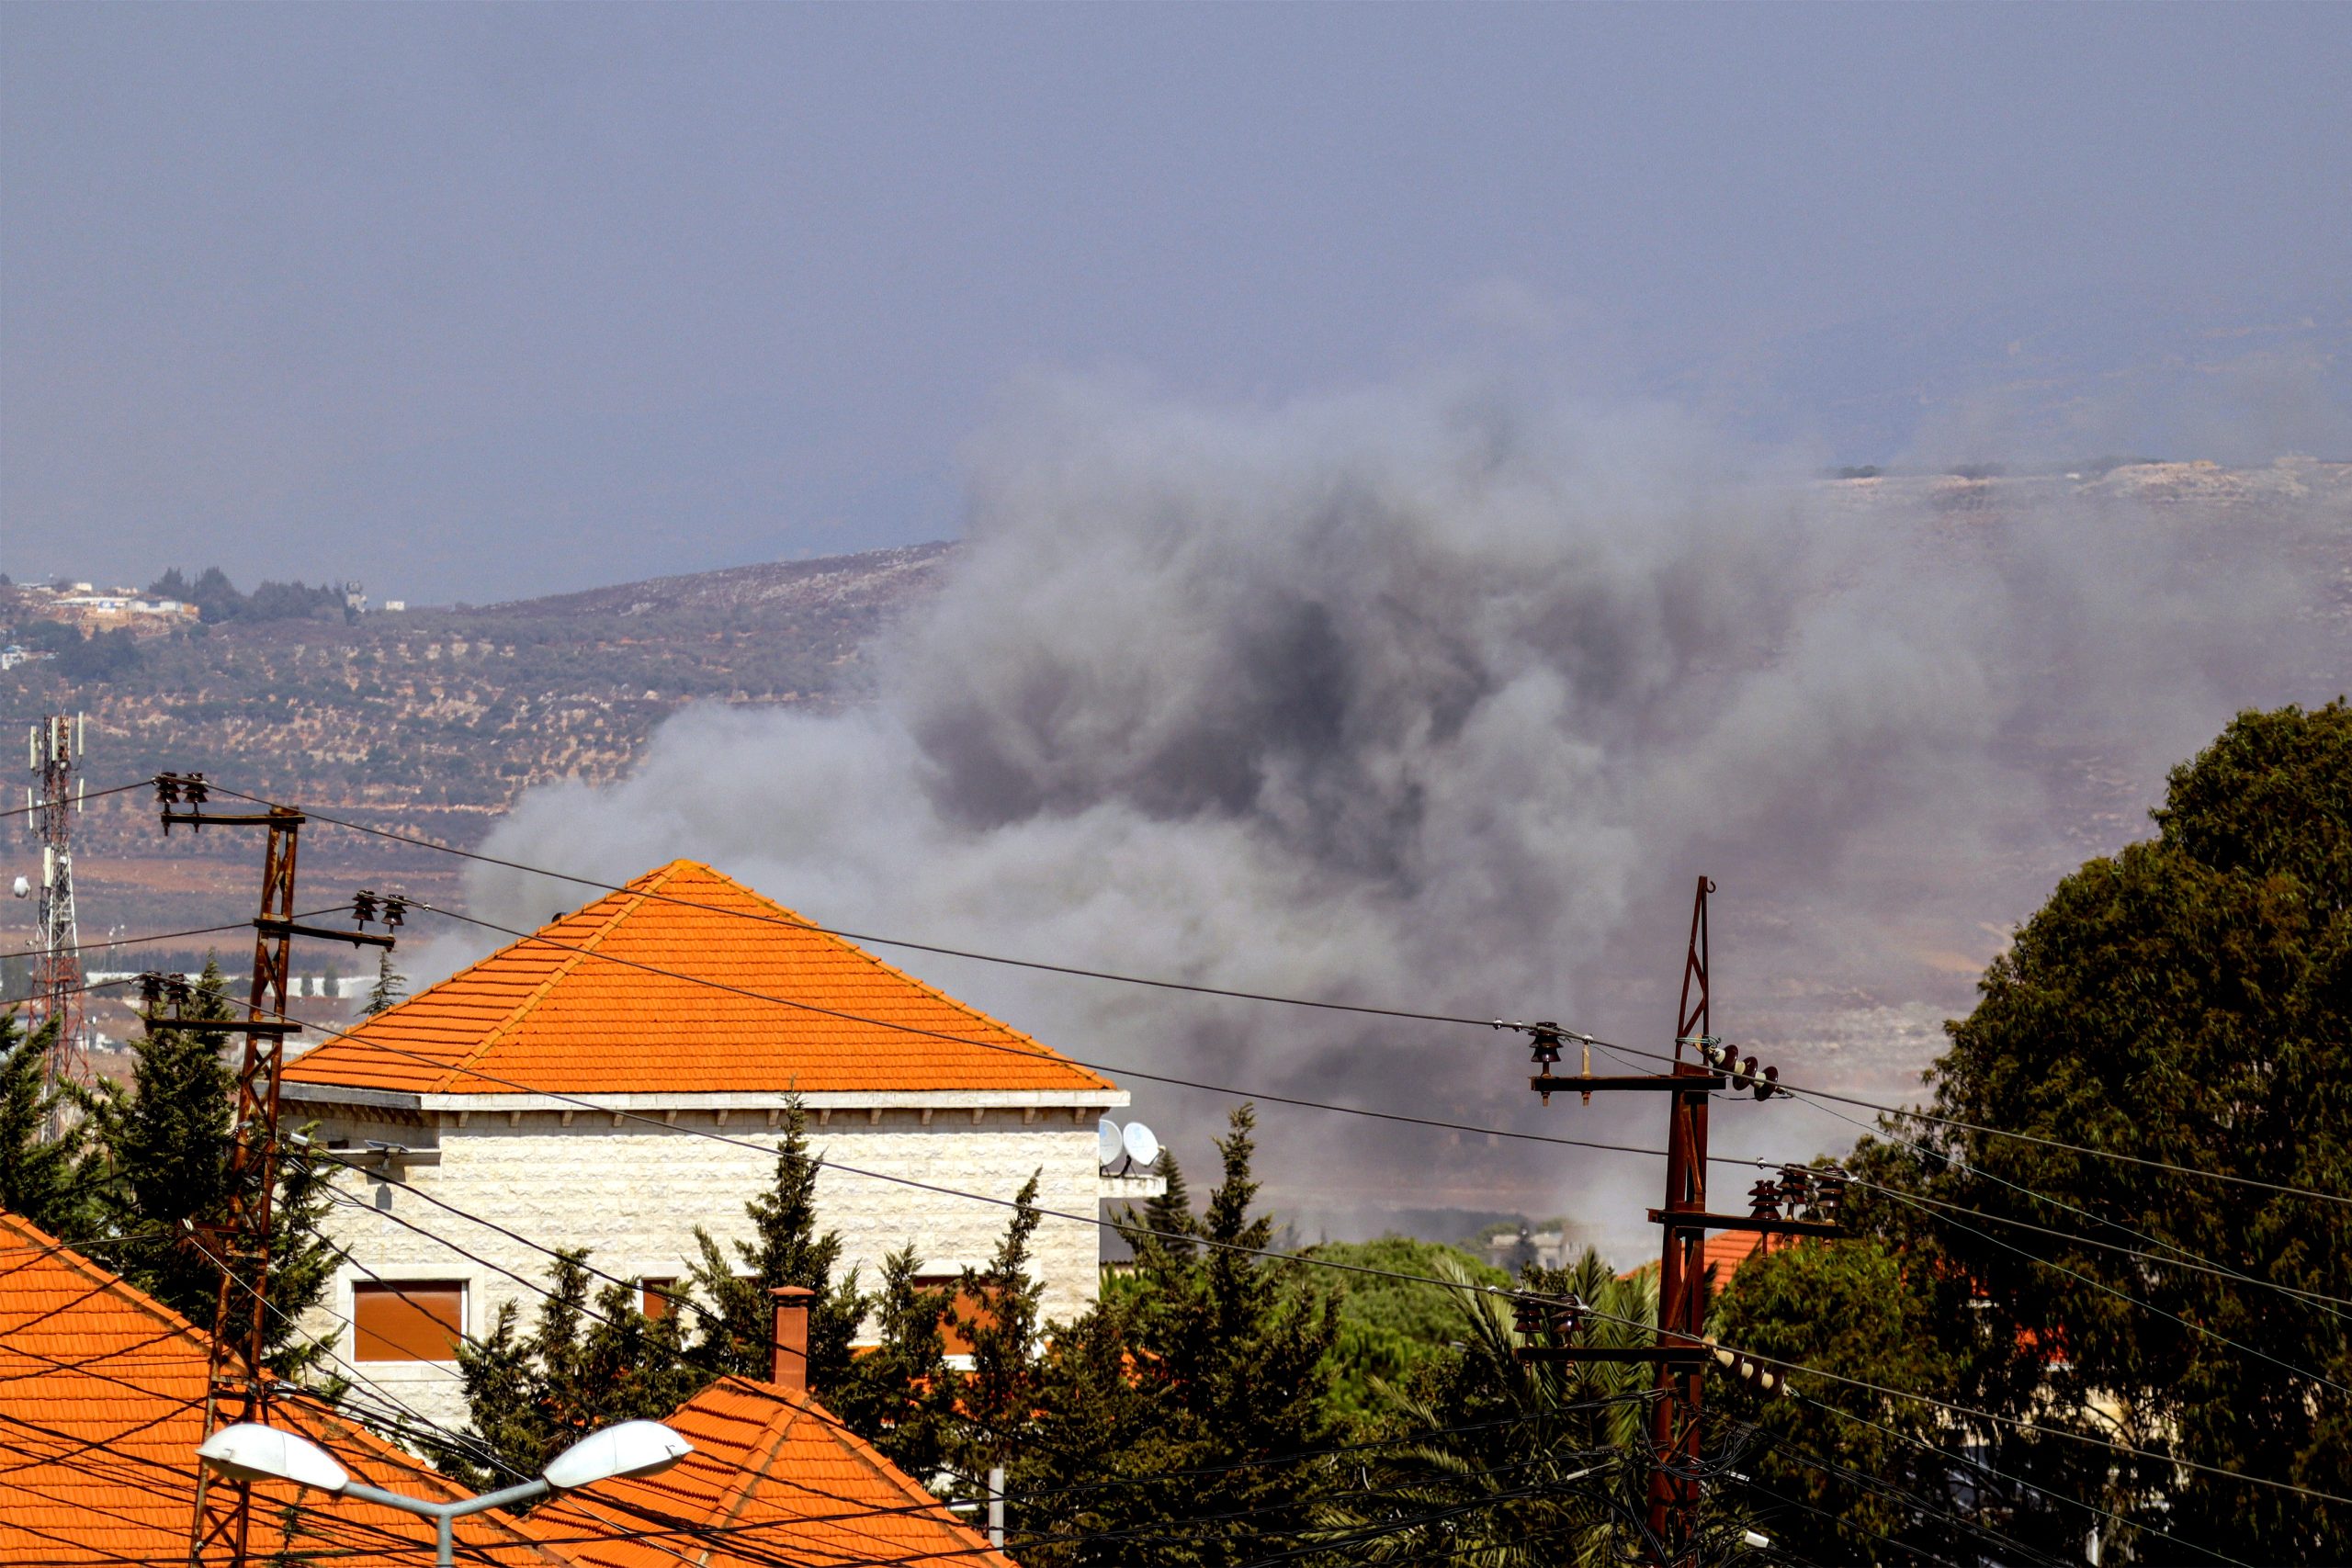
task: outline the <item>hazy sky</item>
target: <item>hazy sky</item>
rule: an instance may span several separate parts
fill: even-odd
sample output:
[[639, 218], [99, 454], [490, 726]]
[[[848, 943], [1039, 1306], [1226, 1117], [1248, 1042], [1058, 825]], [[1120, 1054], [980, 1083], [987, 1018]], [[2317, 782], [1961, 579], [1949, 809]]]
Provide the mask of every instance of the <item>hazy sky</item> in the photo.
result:
[[358, 575], [379, 595], [477, 600], [948, 535], [959, 527], [957, 449], [1006, 388], [1036, 369], [1107, 373], [1180, 398], [1246, 403], [1471, 367], [1609, 397], [1665, 394], [1840, 462], [1901, 456], [1920, 407], [1962, 399], [2004, 353], [2090, 379], [2221, 338], [2255, 344], [2248, 398], [2284, 412], [2252, 433], [2132, 411], [2076, 422], [2080, 438], [2222, 440], [2236, 457], [2335, 440], [2352, 166], [2352, 7], [1554, 7], [76, 6], [0, 9], [0, 570], [130, 578], [218, 561], [238, 577]]

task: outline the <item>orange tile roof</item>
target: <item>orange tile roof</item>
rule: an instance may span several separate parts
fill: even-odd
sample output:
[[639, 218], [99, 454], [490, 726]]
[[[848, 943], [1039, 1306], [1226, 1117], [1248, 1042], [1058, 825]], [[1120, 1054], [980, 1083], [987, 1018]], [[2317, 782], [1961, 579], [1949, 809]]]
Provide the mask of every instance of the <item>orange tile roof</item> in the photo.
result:
[[[666, 1419], [696, 1450], [673, 1469], [647, 1480], [617, 1482], [556, 1499], [530, 1517], [534, 1529], [594, 1568], [677, 1568], [682, 1559], [698, 1568], [772, 1568], [780, 1562], [819, 1568], [854, 1563], [970, 1563], [975, 1568], [1014, 1568], [1014, 1564], [814, 1400], [770, 1383], [729, 1377], [705, 1390]], [[656, 1520], [671, 1521], [666, 1534], [627, 1540], [625, 1532], [661, 1529]]]
[[286, 1085], [318, 1084], [442, 1094], [507, 1093], [522, 1089], [563, 1094], [1112, 1089], [1111, 1081], [865, 953], [707, 866], [681, 859], [547, 926], [288, 1064]]
[[[175, 1314], [17, 1216], [0, 1213], [0, 1563], [70, 1568], [121, 1563], [184, 1564], [187, 1557], [208, 1367], [206, 1337]], [[255, 1490], [251, 1546], [256, 1562], [279, 1552], [324, 1554], [354, 1568], [409, 1568], [432, 1557], [430, 1522], [376, 1506], [267, 1483]], [[298, 1429], [330, 1450], [357, 1479], [436, 1500], [464, 1496], [463, 1489], [311, 1400], [289, 1393], [272, 1403], [272, 1424]], [[492, 1513], [459, 1525], [465, 1553], [503, 1563], [561, 1563], [570, 1559]]]
[[[1724, 1289], [1740, 1267], [1763, 1252], [1780, 1250], [1797, 1244], [1798, 1237], [1778, 1237], [1779, 1246], [1770, 1245], [1776, 1239], [1762, 1232], [1723, 1232], [1707, 1235], [1702, 1245], [1702, 1268], [1714, 1270], [1711, 1288]], [[1630, 1279], [1645, 1270], [1655, 1272], [1660, 1265], [1654, 1260], [1620, 1272], [1619, 1279]]]

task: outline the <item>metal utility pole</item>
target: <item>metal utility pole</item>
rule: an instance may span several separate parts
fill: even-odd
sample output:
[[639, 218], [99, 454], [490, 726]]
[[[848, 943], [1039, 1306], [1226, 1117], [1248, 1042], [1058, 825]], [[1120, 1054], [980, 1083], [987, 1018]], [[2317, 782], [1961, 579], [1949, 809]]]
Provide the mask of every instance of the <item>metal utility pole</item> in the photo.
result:
[[[204, 1021], [146, 1015], [151, 1032], [159, 1028], [242, 1033], [245, 1039], [237, 1074], [228, 1167], [229, 1211], [223, 1221], [203, 1226], [221, 1270], [211, 1336], [205, 1425], [208, 1435], [232, 1422], [257, 1423], [265, 1418], [268, 1389], [264, 1374], [274, 1195], [277, 1169], [280, 1077], [285, 1040], [301, 1028], [286, 1017], [290, 940], [297, 935], [390, 949], [392, 935], [312, 926], [297, 921], [294, 900], [300, 831], [306, 818], [298, 808], [274, 806], [263, 812], [209, 813], [203, 774], [161, 774], [155, 783], [164, 833], [174, 826], [262, 828], [267, 830], [246, 1018]], [[198, 1474], [188, 1552], [192, 1568], [246, 1563], [250, 1527], [250, 1481], [232, 1483], [226, 1497], [208, 1469]], [[372, 897], [354, 904], [363, 921], [372, 914]]]
[[[1657, 1461], [1652, 1472], [1649, 1512], [1650, 1533], [1662, 1542], [1688, 1540], [1698, 1500], [1698, 1482], [1687, 1473], [1699, 1456], [1704, 1363], [1660, 1361], [1652, 1415], [1652, 1440]], [[1695, 1346], [1704, 1334], [1707, 1289], [1703, 1229], [1668, 1225], [1664, 1232], [1658, 1288], [1659, 1345]], [[1671, 1213], [1704, 1212], [1706, 1205], [1709, 1088], [1676, 1088], [1671, 1096], [1665, 1207]], [[1714, 885], [1702, 875], [1697, 884], [1675, 1036], [1673, 1077], [1721, 1086], [1723, 1080], [1683, 1055], [1686, 1040], [1695, 1045], [1709, 1038], [1707, 898]]]
[[[1701, 1490], [1695, 1471], [1700, 1458], [1705, 1364], [1724, 1358], [1705, 1337], [1708, 1284], [1703, 1241], [1708, 1229], [1826, 1237], [1845, 1234], [1837, 1220], [1844, 1184], [1839, 1174], [1784, 1168], [1781, 1180], [1757, 1182], [1747, 1216], [1711, 1213], [1707, 1205], [1708, 1119], [1711, 1096], [1726, 1089], [1753, 1092], [1759, 1102], [1778, 1093], [1778, 1067], [1759, 1068], [1753, 1055], [1744, 1059], [1710, 1032], [1708, 899], [1715, 886], [1704, 875], [1697, 880], [1670, 1073], [1595, 1077], [1589, 1068], [1592, 1039], [1550, 1022], [1517, 1026], [1532, 1034], [1538, 1073], [1530, 1082], [1547, 1106], [1554, 1093], [1574, 1090], [1588, 1106], [1594, 1091], [1657, 1091], [1669, 1096], [1666, 1201], [1647, 1216], [1664, 1228], [1658, 1291], [1658, 1326], [1655, 1347], [1607, 1348], [1581, 1344], [1588, 1314], [1574, 1297], [1544, 1308], [1525, 1303], [1520, 1314], [1522, 1332], [1550, 1342], [1522, 1345], [1518, 1357], [1526, 1361], [1654, 1361], [1657, 1368], [1651, 1427], [1652, 1465], [1647, 1521], [1657, 1568], [1694, 1568]], [[1565, 1042], [1582, 1043], [1582, 1071], [1575, 1076], [1554, 1073]], [[1764, 1370], [1731, 1356], [1743, 1375], [1758, 1375]]]
[[[28, 1016], [36, 1027], [57, 1024], [45, 1071], [51, 1082], [88, 1083], [83, 999], [83, 976], [73, 879], [71, 821], [80, 807], [83, 785], [76, 775], [85, 727], [79, 716], [51, 715], [30, 728], [28, 760], [35, 783], [28, 787], [27, 803], [33, 829], [42, 846], [42, 875], [38, 909], [40, 934]], [[52, 1111], [51, 1137], [59, 1134]]]

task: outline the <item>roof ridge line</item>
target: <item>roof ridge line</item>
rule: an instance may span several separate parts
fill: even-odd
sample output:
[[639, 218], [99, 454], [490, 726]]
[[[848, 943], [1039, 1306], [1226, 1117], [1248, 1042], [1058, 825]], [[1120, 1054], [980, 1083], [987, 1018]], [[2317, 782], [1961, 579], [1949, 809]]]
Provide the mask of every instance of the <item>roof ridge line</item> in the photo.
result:
[[[753, 1489], [769, 1476], [803, 1408], [787, 1398], [778, 1401], [783, 1408], [763, 1425], [756, 1465], [741, 1465], [736, 1481], [722, 1496], [712, 1513], [711, 1525], [722, 1528], [736, 1518], [751, 1504]], [[739, 1377], [733, 1381], [750, 1383], [753, 1380]], [[707, 1564], [710, 1552], [707, 1550], [702, 1560]]]
[[15, 1230], [28, 1240], [36, 1238], [47, 1244], [43, 1250], [49, 1258], [63, 1260], [62, 1266], [91, 1280], [102, 1290], [126, 1294], [134, 1306], [195, 1343], [195, 1347], [209, 1356], [211, 1343], [208, 1333], [149, 1292], [83, 1251], [80, 1247], [51, 1234], [22, 1215], [0, 1210], [0, 1226]]
[[[1092, 1077], [1100, 1087], [1116, 1088], [1106, 1077], [1067, 1057], [1031, 1034], [944, 991], [875, 953], [865, 947], [714, 868], [706, 868], [786, 919], [787, 930], [795, 928], [860, 957], [946, 1007], [992, 1029], [1000, 1030], [1031, 1049], [1028, 1055]], [[767, 998], [794, 1006], [788, 998]]]
[[562, 980], [582, 963], [626, 916], [644, 908], [648, 894], [654, 892], [672, 875], [678, 862], [673, 862], [657, 871], [645, 887], [628, 886], [606, 897], [633, 897], [635, 903], [616, 908], [594, 934], [575, 945], [542, 941], [537, 931], [508, 945], [504, 952], [527, 944], [547, 945], [568, 954], [461, 1059], [447, 1068], [428, 1092], [447, 1092], [451, 1085], [518, 1027], [526, 1017]]
[[[838, 1445], [847, 1450], [886, 1484], [894, 1485], [920, 1508], [920, 1517], [934, 1520], [978, 1541], [988, 1541], [978, 1529], [956, 1517], [945, 1502], [905, 1472], [865, 1438], [838, 1420], [829, 1430]], [[989, 1545], [986, 1556], [1001, 1562], [1007, 1561], [1001, 1554], [1002, 1549]]]
[[[990, 1028], [999, 1030], [1028, 1047], [1035, 1057], [1094, 1076], [1102, 1087], [1117, 1087], [1102, 1076], [1072, 1061], [1034, 1036], [944, 991], [877, 955], [857, 942], [820, 924], [713, 865], [674, 861], [663, 869], [665, 874], [679, 863], [692, 863], [768, 910], [785, 927], [819, 939], [822, 942], [854, 954], [944, 1006]], [[720, 907], [672, 897], [662, 901], [721, 914], [730, 913]], [[764, 998], [788, 1006], [798, 1005], [785, 998]]]

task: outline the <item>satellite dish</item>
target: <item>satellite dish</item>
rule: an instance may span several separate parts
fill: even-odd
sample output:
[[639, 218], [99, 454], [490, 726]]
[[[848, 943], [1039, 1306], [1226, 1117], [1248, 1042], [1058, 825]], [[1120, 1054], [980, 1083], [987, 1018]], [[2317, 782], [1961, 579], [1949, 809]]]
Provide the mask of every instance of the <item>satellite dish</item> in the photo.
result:
[[1153, 1163], [1160, 1154], [1160, 1145], [1154, 1133], [1146, 1125], [1140, 1122], [1132, 1122], [1124, 1130], [1123, 1141], [1125, 1152], [1137, 1165], [1148, 1166]]
[[1098, 1165], [1106, 1167], [1115, 1163], [1119, 1158], [1124, 1145], [1122, 1130], [1117, 1123], [1106, 1117], [1098, 1121]]
[[13, 888], [14, 897], [20, 899], [28, 897], [32, 889], [28, 876], [19, 874], [15, 877]]

